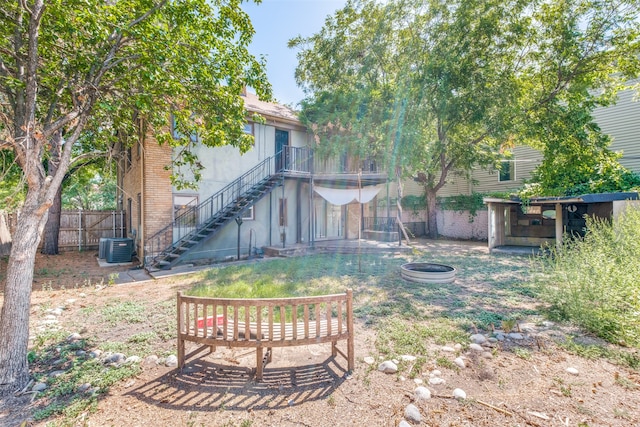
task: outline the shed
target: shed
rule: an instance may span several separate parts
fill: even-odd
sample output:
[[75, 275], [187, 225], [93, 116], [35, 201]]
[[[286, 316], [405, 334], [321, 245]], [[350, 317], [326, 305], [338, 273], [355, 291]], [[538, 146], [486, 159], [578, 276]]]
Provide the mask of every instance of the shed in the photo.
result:
[[640, 208], [639, 196], [637, 192], [619, 192], [617, 193], [587, 194], [579, 196], [561, 197], [543, 197], [530, 199], [525, 203], [519, 198], [504, 199], [487, 197], [483, 199], [488, 208], [488, 247], [492, 251], [505, 247], [538, 248], [544, 245], [560, 245], [564, 235], [584, 236], [586, 232], [586, 216], [613, 220], [630, 205]]

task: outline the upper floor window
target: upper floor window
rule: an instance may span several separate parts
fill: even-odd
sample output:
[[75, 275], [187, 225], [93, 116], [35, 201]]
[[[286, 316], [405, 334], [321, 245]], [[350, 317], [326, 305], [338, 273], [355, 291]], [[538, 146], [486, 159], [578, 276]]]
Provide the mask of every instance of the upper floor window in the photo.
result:
[[[178, 130], [178, 128], [175, 116], [172, 113], [171, 118], [171, 134], [174, 139], [180, 139], [184, 134]], [[194, 131], [190, 136], [190, 140], [193, 142], [197, 142], [198, 138], [196, 133]]]
[[253, 123], [246, 123], [244, 126], [244, 133], [252, 135], [254, 134], [254, 128]]
[[499, 174], [499, 182], [508, 181], [515, 181], [515, 160], [505, 160], [501, 162]]

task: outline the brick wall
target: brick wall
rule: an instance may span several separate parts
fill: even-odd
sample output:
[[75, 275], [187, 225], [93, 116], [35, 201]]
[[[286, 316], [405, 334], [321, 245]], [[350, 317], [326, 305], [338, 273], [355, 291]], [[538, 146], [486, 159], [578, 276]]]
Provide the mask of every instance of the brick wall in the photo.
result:
[[[171, 166], [171, 147], [167, 145], [159, 146], [151, 130], [149, 130], [142, 141], [140, 147], [134, 146], [131, 150], [131, 159], [129, 167], [127, 159], [122, 162], [124, 172], [122, 178], [123, 209], [127, 210], [129, 206], [128, 200], [131, 200], [131, 229], [127, 229], [130, 237], [134, 237], [133, 231], [135, 231], [136, 245], [140, 253], [141, 247], [141, 238], [147, 239], [172, 221], [173, 199], [170, 178], [171, 170], [165, 170], [165, 166]], [[142, 219], [138, 216], [142, 211]]]

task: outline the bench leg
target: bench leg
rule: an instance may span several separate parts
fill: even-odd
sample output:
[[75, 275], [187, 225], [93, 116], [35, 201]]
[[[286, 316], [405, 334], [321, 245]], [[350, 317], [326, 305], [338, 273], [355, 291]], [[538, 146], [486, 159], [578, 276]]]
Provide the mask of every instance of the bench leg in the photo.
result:
[[354, 342], [354, 338], [353, 333], [351, 328], [347, 342], [348, 367], [348, 371], [352, 372], [354, 370], [355, 366]]
[[268, 363], [270, 363], [272, 360], [272, 348], [270, 347], [268, 348], [267, 349], [267, 358], [265, 364]]
[[336, 341], [332, 341], [331, 344], [331, 351], [332, 357], [336, 357], [338, 353], [337, 350], [337, 343]]
[[262, 380], [263, 372], [263, 349], [262, 347], [258, 347], [257, 349], [256, 347], [256, 375], [255, 377], [257, 381], [261, 381]]
[[185, 362], [185, 341], [179, 338], [178, 337], [177, 349], [178, 367], [181, 371], [182, 370]]

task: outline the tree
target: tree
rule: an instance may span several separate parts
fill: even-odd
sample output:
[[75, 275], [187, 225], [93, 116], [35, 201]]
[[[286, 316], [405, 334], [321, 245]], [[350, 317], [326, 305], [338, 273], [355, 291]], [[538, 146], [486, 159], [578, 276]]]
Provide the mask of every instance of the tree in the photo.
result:
[[[175, 112], [177, 126], [184, 136], [196, 131], [203, 143], [210, 146], [232, 144], [244, 149], [251, 145], [252, 138], [244, 133], [245, 111], [240, 94], [243, 86], [252, 86], [262, 98], [270, 99], [270, 87], [266, 80], [263, 61], [257, 60], [246, 50], [254, 31], [238, 0], [72, 0], [62, 1], [23, 0], [6, 2], [0, 12], [0, 150], [10, 150], [26, 182], [27, 190], [20, 212], [7, 270], [4, 300], [0, 320], [0, 395], [24, 386], [28, 378], [27, 352], [30, 297], [35, 257], [50, 207], [71, 164], [94, 154], [84, 151], [74, 154], [74, 148], [89, 136], [103, 147], [129, 143], [143, 124], [154, 128], [160, 142], [185, 146], [186, 159], [196, 164], [197, 160], [189, 152], [189, 138], [172, 139], [167, 125], [171, 111]], [[59, 154], [56, 168], [44, 169], [45, 160], [57, 147]]]
[[538, 137], [555, 117], [550, 113], [563, 104], [587, 114], [615, 91], [626, 72], [637, 70], [637, 1], [605, 2], [594, 0], [568, 0], [557, 2], [514, 0], [393, 0], [379, 4], [374, 0], [353, 0], [327, 20], [321, 32], [308, 38], [297, 37], [289, 42], [290, 47], [300, 48], [296, 79], [307, 95], [302, 104], [302, 118], [313, 125], [321, 146], [330, 151], [346, 149], [356, 153], [367, 152], [385, 157], [388, 170], [400, 169], [404, 176], [416, 178], [424, 186], [427, 202], [429, 236], [437, 237], [436, 195], [452, 173], [469, 177], [472, 167], [496, 166], [514, 143], [542, 144]]

